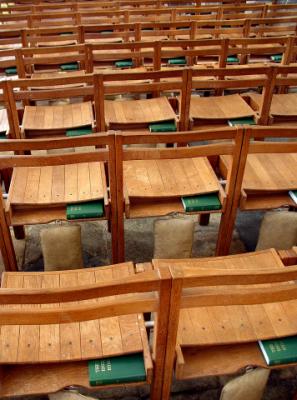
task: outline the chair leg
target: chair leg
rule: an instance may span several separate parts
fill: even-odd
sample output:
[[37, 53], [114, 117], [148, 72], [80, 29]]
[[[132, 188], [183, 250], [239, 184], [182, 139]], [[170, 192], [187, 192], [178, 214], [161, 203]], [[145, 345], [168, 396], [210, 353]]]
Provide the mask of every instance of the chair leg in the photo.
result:
[[21, 240], [25, 239], [25, 230], [23, 225], [19, 225], [17, 226], [13, 226], [13, 229], [15, 237], [17, 240]]
[[210, 214], [200, 214], [199, 217], [199, 225], [202, 226], [207, 226], [209, 223], [210, 218]]
[[226, 212], [222, 214], [221, 219], [218, 236], [216, 251], [216, 256], [221, 256], [229, 254], [235, 222], [237, 212], [237, 208], [234, 207], [231, 211], [230, 213]]

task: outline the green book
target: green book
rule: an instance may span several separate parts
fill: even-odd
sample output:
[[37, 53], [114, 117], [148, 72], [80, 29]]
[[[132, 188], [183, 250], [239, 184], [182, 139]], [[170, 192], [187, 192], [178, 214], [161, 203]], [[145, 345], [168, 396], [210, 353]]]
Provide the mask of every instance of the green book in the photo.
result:
[[61, 34], [60, 32], [60, 36], [65, 36], [74, 34], [71, 32], [62, 32]]
[[217, 193], [213, 193], [211, 194], [207, 194], [192, 196], [185, 196], [181, 197], [182, 203], [184, 208], [186, 212], [208, 211], [214, 210], [218, 210], [221, 209], [221, 204]]
[[146, 373], [144, 364], [143, 353], [135, 353], [137, 354], [126, 355], [115, 357], [106, 358], [98, 360], [92, 360], [88, 362], [89, 376], [90, 387], [91, 386], [105, 385], [119, 383], [140, 382], [146, 380]]
[[289, 195], [291, 198], [295, 203], [296, 205], [297, 203], [297, 190], [291, 190], [287, 193], [289, 193]]
[[5, 71], [6, 75], [16, 75], [17, 73], [17, 68], [15, 67], [9, 67], [11, 68], [6, 68]]
[[168, 59], [168, 64], [173, 65], [185, 65], [186, 63], [186, 58], [184, 57], [177, 57], [179, 58], [174, 58]]
[[271, 61], [277, 62], [278, 63], [282, 61], [282, 54], [277, 54], [273, 55], [270, 57]]
[[67, 130], [66, 131], [66, 136], [70, 137], [77, 136], [81, 136], [89, 134], [93, 133], [92, 132], [92, 127], [88, 126], [84, 127], [81, 127], [73, 129]]
[[132, 59], [128, 59], [126, 60], [120, 60], [115, 62], [115, 66], [118, 68], [132, 67], [133, 66], [133, 62]]
[[228, 56], [227, 59], [227, 63], [237, 63], [239, 62], [239, 58], [235, 56]]
[[154, 133], [161, 132], [175, 132], [176, 130], [176, 128], [175, 121], [171, 120], [173, 121], [166, 121], [157, 123], [153, 123], [149, 124], [149, 128], [150, 132]]
[[63, 71], [69, 71], [78, 70], [79, 68], [78, 63], [76, 62], [72, 63], [68, 63], [62, 64], [60, 65], [60, 69]]
[[258, 342], [263, 355], [267, 365], [275, 365], [291, 363], [297, 362], [297, 336], [293, 336], [289, 337], [286, 337], [278, 339], [266, 340], [261, 340]]
[[78, 203], [68, 204], [66, 207], [66, 215], [67, 219], [71, 220], [74, 219], [95, 218], [99, 218], [103, 216], [104, 214], [104, 209], [103, 200], [99, 200], [97, 201], [93, 201], [82, 203]]
[[234, 126], [243, 125], [256, 125], [256, 124], [253, 117], [246, 117], [242, 118], [232, 119], [228, 120], [228, 125], [232, 127]]

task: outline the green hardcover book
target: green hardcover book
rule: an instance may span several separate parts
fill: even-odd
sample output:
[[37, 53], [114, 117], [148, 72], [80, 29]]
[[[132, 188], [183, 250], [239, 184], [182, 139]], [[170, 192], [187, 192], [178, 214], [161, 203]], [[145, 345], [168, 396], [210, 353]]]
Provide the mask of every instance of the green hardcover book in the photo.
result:
[[239, 62], [239, 58], [235, 56], [228, 56], [227, 59], [227, 63], [237, 63]]
[[143, 353], [135, 353], [137, 354], [125, 355], [116, 357], [112, 357], [99, 360], [92, 360], [88, 362], [89, 378], [90, 386], [95, 386], [112, 384], [119, 383], [140, 382], [146, 380], [146, 373], [144, 364]]
[[273, 55], [270, 57], [271, 61], [276, 62], [278, 63], [282, 61], [282, 54], [277, 54]]
[[60, 69], [63, 71], [70, 71], [77, 70], [79, 69], [78, 64], [79, 63], [75, 62], [73, 63], [68, 63], [62, 64], [60, 65]]
[[5, 71], [6, 75], [16, 75], [17, 73], [17, 68], [15, 67], [9, 67], [11, 68], [6, 68]]
[[133, 62], [132, 59], [128, 59], [126, 60], [120, 60], [115, 62], [115, 66], [118, 68], [132, 67], [133, 66]]
[[297, 190], [290, 190], [288, 193], [291, 198], [295, 203], [297, 206]]
[[92, 127], [88, 126], [84, 127], [80, 127], [75, 129], [71, 129], [66, 131], [66, 136], [71, 137], [76, 136], [80, 136], [87, 135], [92, 133]]
[[217, 193], [211, 193], [213, 194], [208, 194], [192, 196], [184, 196], [181, 198], [183, 206], [186, 212], [208, 211], [221, 209], [221, 204]]
[[174, 58], [168, 59], [168, 64], [171, 65], [185, 65], [186, 63], [186, 58], [184, 57], [177, 57], [179, 58]]
[[228, 125], [234, 127], [232, 126], [245, 125], [254, 125], [256, 124], [253, 117], [247, 117], [243, 118], [233, 119], [228, 120]]
[[277, 339], [267, 340], [261, 340], [258, 342], [263, 355], [267, 365], [276, 365], [297, 362], [297, 336], [292, 336], [290, 337], [286, 337]]
[[166, 121], [158, 123], [153, 123], [149, 124], [149, 128], [150, 132], [154, 133], [161, 132], [175, 132], [176, 130], [176, 128], [175, 121], [171, 120], [173, 121]]
[[74, 219], [95, 218], [99, 218], [103, 216], [104, 214], [104, 209], [103, 200], [98, 200], [100, 201], [93, 201], [82, 203], [78, 203], [68, 204], [66, 207], [66, 215], [67, 219], [71, 220]]

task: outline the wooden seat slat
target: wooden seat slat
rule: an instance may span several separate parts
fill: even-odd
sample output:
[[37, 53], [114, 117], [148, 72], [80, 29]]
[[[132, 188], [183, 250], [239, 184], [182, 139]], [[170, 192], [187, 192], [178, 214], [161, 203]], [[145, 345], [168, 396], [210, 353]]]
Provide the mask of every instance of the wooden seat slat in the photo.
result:
[[124, 183], [128, 197], [146, 198], [179, 197], [185, 195], [190, 195], [219, 192], [219, 185], [215, 174], [211, 167], [207, 158], [200, 157], [193, 159], [149, 160], [132, 160], [124, 162]]

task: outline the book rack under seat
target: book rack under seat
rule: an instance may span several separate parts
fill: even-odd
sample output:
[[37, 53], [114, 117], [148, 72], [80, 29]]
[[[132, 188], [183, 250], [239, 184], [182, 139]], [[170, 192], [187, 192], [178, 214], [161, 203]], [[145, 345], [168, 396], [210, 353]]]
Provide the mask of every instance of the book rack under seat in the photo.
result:
[[224, 189], [219, 182], [211, 165], [206, 157], [199, 158], [179, 159], [133, 160], [125, 161], [123, 166], [124, 180], [125, 208], [125, 216], [128, 218], [163, 216], [174, 212], [185, 213], [182, 203], [181, 196], [187, 196], [205, 194], [218, 193], [222, 208], [218, 210], [199, 212], [204, 213], [224, 212], [226, 204], [226, 194]]
[[[296, 266], [285, 267], [278, 253], [273, 249], [256, 252], [229, 256], [200, 259], [170, 260], [153, 260], [153, 268], [169, 267], [174, 280], [176, 279], [175, 299], [170, 300], [173, 305], [169, 327], [169, 335], [167, 349], [167, 367], [169, 372], [171, 362], [175, 367], [175, 375], [177, 379], [188, 379], [206, 376], [236, 373], [247, 366], [260, 366], [269, 369], [258, 345], [258, 340], [284, 337], [297, 334], [296, 313], [296, 282], [294, 277], [297, 272]], [[287, 364], [275, 366], [278, 368], [287, 367]], [[179, 323], [175, 322], [179, 313]], [[167, 380], [170, 380], [168, 371]], [[169, 398], [163, 393], [164, 398]]]
[[[292, 153], [288, 154], [249, 154], [247, 158], [246, 166], [242, 185], [240, 201], [239, 205], [241, 210], [248, 210], [271, 209], [295, 205], [294, 201], [289, 197], [288, 191], [297, 189], [297, 178], [293, 171], [297, 169], [297, 154]], [[227, 170], [230, 166], [231, 158], [227, 156], [220, 156], [220, 169], [223, 175], [226, 176]]]
[[107, 181], [104, 166], [104, 162], [91, 162], [66, 165], [45, 166], [37, 167], [18, 167], [14, 168], [10, 187], [6, 204], [6, 211], [10, 226], [19, 225], [46, 223], [57, 220], [67, 220], [66, 209], [67, 205], [82, 203], [98, 200], [102, 200], [104, 204], [104, 216], [96, 219], [109, 219], [110, 209], [107, 188]]
[[[142, 314], [130, 314], [92, 320], [79, 322], [74, 322], [46, 325], [1, 325], [0, 338], [1, 355], [0, 357], [1, 383], [0, 394], [2, 399], [10, 396], [52, 393], [71, 385], [97, 390], [101, 387], [89, 387], [88, 360], [137, 353], [143, 353], [146, 372], [146, 382], [150, 384], [152, 376], [152, 361]], [[54, 272], [5, 272], [2, 276], [1, 289], [47, 289], [51, 290], [61, 288], [71, 288], [115, 281], [115, 285], [121, 280], [126, 280], [135, 275], [135, 269], [133, 263], [125, 263], [112, 266], [77, 270]], [[79, 308], [83, 305], [102, 304], [108, 304], [117, 297], [125, 300], [126, 295], [125, 295], [65, 303]], [[44, 309], [45, 313], [51, 309], [64, 306], [62, 302], [53, 304], [45, 304], [23, 305], [22, 308]], [[15, 308], [21, 305], [2, 305], [0, 308]], [[133, 384], [143, 384], [143, 382]]]

